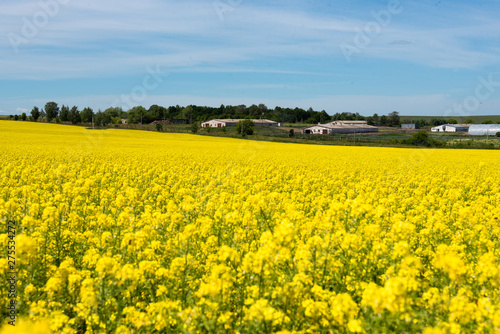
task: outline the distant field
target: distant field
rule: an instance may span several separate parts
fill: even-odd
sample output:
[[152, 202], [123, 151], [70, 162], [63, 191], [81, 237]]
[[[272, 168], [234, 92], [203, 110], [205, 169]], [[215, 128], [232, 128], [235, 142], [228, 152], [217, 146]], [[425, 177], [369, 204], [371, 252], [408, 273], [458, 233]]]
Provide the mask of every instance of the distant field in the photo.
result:
[[[401, 147], [412, 147], [412, 145], [405, 144], [403, 141], [412, 137], [418, 130], [403, 129], [395, 127], [379, 127], [379, 132], [375, 133], [342, 134], [322, 135], [303, 135], [301, 130], [307, 125], [301, 124], [286, 124], [289, 126], [283, 127], [265, 127], [255, 126], [255, 134], [246, 138], [258, 141], [265, 141], [310, 144], [346, 146]], [[500, 148], [500, 138], [496, 138], [492, 136], [487, 140], [486, 137], [474, 137], [468, 136], [466, 132], [454, 133], [429, 133], [429, 138], [433, 138], [446, 143], [441, 147], [454, 148], [496, 149]], [[159, 131], [152, 125], [132, 125], [110, 124], [104, 129], [138, 130], [143, 130], [164, 133], [181, 133], [188, 134], [192, 133], [192, 126], [183, 124], [181, 125], [168, 125]], [[237, 133], [236, 127], [227, 127], [225, 128], [199, 128], [196, 134], [213, 137], [241, 138], [241, 135]], [[80, 126], [71, 126], [74, 127], [83, 127], [89, 129], [93, 128], [91, 124], [83, 124]], [[290, 130], [294, 129], [294, 134], [290, 138]], [[96, 130], [104, 128], [95, 126]], [[62, 126], [71, 124], [65, 122]], [[12, 123], [18, 123], [13, 120]], [[18, 121], [20, 123], [26, 122]]]

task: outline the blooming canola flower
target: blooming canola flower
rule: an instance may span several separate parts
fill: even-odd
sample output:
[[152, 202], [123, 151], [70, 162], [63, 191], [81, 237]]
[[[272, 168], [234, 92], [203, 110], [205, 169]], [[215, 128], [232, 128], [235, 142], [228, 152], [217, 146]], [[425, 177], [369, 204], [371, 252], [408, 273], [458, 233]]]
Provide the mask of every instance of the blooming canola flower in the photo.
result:
[[[264, 142], [183, 134], [172, 134], [115, 129], [97, 130], [43, 123], [1, 121], [0, 126], [0, 222], [16, 222], [17, 298], [19, 328], [10, 328], [4, 320], [0, 333], [11, 333], [15, 329], [30, 332], [76, 333], [225, 332], [235, 333], [398, 332], [432, 333], [500, 332], [500, 220], [500, 155], [498, 151], [417, 149], [307, 145]], [[0, 280], [0, 303], [9, 304], [7, 279]], [[0, 258], [0, 274], [7, 275], [8, 259]], [[6, 250], [10, 238], [3, 232], [0, 241]]]

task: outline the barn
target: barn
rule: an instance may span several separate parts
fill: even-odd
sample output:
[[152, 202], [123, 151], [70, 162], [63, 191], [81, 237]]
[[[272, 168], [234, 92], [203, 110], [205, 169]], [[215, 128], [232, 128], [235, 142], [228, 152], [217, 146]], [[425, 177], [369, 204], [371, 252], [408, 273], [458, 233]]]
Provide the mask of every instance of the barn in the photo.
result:
[[401, 128], [404, 129], [419, 129], [418, 124], [412, 123], [410, 124], [401, 124]]
[[465, 132], [469, 130], [469, 125], [463, 124], [445, 124], [437, 126], [431, 128], [431, 132]]
[[303, 129], [302, 132], [304, 134], [332, 134], [330, 133], [344, 134], [363, 133], [378, 132], [378, 128], [376, 127], [364, 124], [346, 125], [336, 125], [331, 123], [314, 125]]
[[209, 121], [208, 121], [201, 124], [202, 127], [204, 128], [208, 127], [217, 128], [229, 126], [235, 126], [239, 120], [225, 119], [214, 119]]
[[302, 132], [304, 134], [324, 134], [324, 135], [332, 133], [333, 127], [335, 126], [328, 124], [318, 124], [303, 129]]
[[[236, 126], [238, 122], [244, 120], [242, 119], [213, 119], [211, 120], [203, 123], [200, 125], [204, 128], [208, 127], [217, 128], [229, 126]], [[279, 123], [271, 120], [263, 119], [251, 119], [252, 122], [257, 126], [279, 126]]]

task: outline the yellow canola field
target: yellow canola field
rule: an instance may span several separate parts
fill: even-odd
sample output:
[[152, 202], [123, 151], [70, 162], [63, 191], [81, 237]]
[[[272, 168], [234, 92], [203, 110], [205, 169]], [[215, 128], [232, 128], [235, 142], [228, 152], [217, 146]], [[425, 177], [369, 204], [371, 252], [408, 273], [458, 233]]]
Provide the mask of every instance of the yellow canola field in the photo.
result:
[[500, 151], [413, 149], [321, 146], [262, 142], [181, 134], [170, 134], [113, 129], [90, 130], [79, 127], [22, 122], [2, 121], [0, 127], [0, 210], [2, 257], [0, 261], [0, 305], [9, 305], [7, 246], [12, 244], [7, 229], [8, 220], [17, 223], [15, 240], [17, 309], [16, 328], [8, 324], [9, 309], [2, 307], [2, 333], [164, 333], [169, 332], [288, 333], [403, 332], [450, 333], [471, 332], [483, 333], [500, 332], [500, 221]]

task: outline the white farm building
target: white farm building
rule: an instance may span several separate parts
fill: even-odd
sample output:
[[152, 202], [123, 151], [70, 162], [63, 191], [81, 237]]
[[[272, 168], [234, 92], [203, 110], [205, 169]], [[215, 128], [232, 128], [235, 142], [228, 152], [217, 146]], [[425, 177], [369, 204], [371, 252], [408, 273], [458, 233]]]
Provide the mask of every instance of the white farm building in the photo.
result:
[[367, 125], [367, 121], [359, 120], [336, 120], [338, 121], [333, 121], [326, 124], [329, 124], [343, 126], [358, 126]]
[[328, 124], [321, 125], [323, 124], [318, 124], [303, 129], [302, 132], [305, 134], [331, 134], [334, 127]]
[[431, 128], [431, 132], [465, 132], [469, 130], [469, 125], [463, 124], [446, 124], [437, 126]]
[[471, 135], [483, 135], [483, 136], [487, 135], [491, 135], [495, 136], [497, 134], [496, 133], [500, 132], [500, 124], [473, 124], [469, 127], [469, 131], [468, 134]]
[[[208, 121], [201, 124], [201, 125], [204, 128], [208, 127], [217, 128], [229, 126], [236, 126], [238, 122], [244, 120], [242, 119], [215, 119]], [[265, 119], [251, 119], [252, 122], [257, 126], [279, 126], [279, 123], [277, 122]]]
[[[302, 130], [302, 134], [329, 134], [336, 133], [340, 134], [361, 133], [378, 132], [378, 128], [373, 126], [367, 125], [366, 123], [340, 124], [332, 124], [336, 122], [332, 122], [325, 124], [319, 124], [307, 127]], [[360, 122], [358, 121], [349, 121], [352, 122]]]

